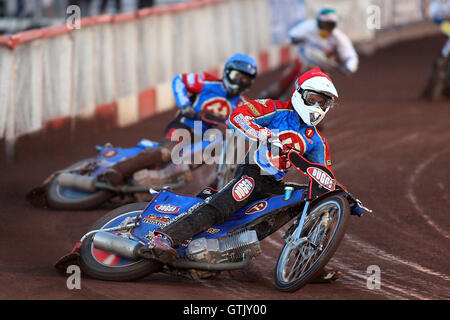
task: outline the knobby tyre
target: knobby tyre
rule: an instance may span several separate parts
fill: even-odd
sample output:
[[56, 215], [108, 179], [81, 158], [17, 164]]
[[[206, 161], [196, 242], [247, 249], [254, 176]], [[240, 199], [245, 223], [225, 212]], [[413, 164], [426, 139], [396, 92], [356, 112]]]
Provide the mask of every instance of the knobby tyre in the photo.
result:
[[[312, 207], [309, 214], [310, 219], [307, 219], [301, 237], [306, 237], [310, 240], [294, 248], [286, 243], [279, 256], [275, 269], [274, 276], [276, 285], [279, 290], [289, 292], [293, 292], [299, 289], [315, 278], [328, 262], [337, 249], [346, 231], [350, 210], [348, 202], [344, 197], [335, 195], [326, 197]], [[329, 219], [325, 218], [328, 213]]]
[[[83, 272], [93, 278], [110, 281], [132, 281], [140, 279], [152, 273], [157, 272], [162, 268], [161, 264], [157, 262], [143, 259], [136, 261], [124, 259], [98, 250], [94, 248], [92, 240], [94, 235], [91, 235], [83, 241], [80, 251], [80, 266]], [[95, 223], [90, 230], [95, 230], [118, 225], [127, 217], [133, 217], [143, 212], [147, 204], [146, 202], [140, 202], [122, 206], [110, 212]]]
[[[52, 208], [60, 210], [84, 210], [96, 208], [110, 199], [114, 195], [110, 192], [101, 190], [93, 193], [83, 192], [72, 189], [64, 188], [59, 185], [56, 177], [51, 181], [46, 194], [46, 198], [49, 205]], [[95, 161], [95, 158], [89, 158], [84, 160], [75, 163], [62, 171], [75, 171], [86, 166]]]

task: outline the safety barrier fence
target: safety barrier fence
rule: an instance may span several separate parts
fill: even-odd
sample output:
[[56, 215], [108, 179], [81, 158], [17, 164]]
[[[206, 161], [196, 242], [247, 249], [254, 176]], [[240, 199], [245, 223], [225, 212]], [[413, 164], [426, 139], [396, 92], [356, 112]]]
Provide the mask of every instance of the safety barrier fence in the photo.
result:
[[175, 104], [171, 88], [172, 78], [178, 73], [208, 71], [219, 76], [225, 61], [236, 52], [249, 54], [257, 60], [261, 72], [275, 68], [290, 60], [290, 48], [271, 45], [268, 0], [204, 0], [168, 6], [159, 6], [141, 10], [136, 13], [90, 17], [81, 19], [81, 29], [73, 29], [68, 25], [28, 31], [13, 35], [0, 37], [0, 137], [11, 143], [20, 136], [46, 128], [62, 126], [78, 117], [85, 118], [106, 118], [115, 126], [127, 126], [152, 115], [172, 108]]
[[[220, 77], [224, 62], [236, 52], [249, 54], [256, 59], [261, 73], [274, 69], [290, 61], [295, 49], [275, 36], [277, 30], [281, 35], [294, 21], [293, 9], [303, 8], [303, 18], [313, 16], [319, 7], [328, 2], [320, 0], [201, 0], [169, 6], [158, 6], [141, 10], [135, 13], [89, 17], [81, 19], [81, 29], [74, 29], [66, 25], [28, 31], [13, 35], [0, 37], [0, 140], [5, 140], [10, 149], [18, 137], [50, 127], [57, 128], [70, 124], [76, 119], [104, 119], [112, 126], [125, 127], [155, 114], [175, 107], [171, 84], [173, 77], [178, 73], [208, 71]], [[389, 0], [335, 0], [333, 4], [340, 14], [340, 27], [355, 41], [372, 41], [377, 31], [367, 27], [368, 7], [375, 4], [384, 12], [389, 9]], [[402, 0], [393, 0], [395, 17], [411, 7]], [[416, 7], [424, 8], [425, 0], [416, 0]], [[396, 19], [399, 24], [406, 22]], [[383, 21], [387, 25], [393, 24]]]

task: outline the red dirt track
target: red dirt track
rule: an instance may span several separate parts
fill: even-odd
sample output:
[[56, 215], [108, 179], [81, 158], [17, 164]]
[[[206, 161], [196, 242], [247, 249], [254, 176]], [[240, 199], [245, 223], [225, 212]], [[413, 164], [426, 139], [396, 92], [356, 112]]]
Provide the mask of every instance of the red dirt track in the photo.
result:
[[[109, 141], [117, 145], [130, 146], [142, 138], [158, 139], [167, 122], [172, 118], [173, 112], [164, 113], [129, 128], [106, 130], [101, 126], [94, 128], [79, 123], [75, 125], [76, 138], [68, 130], [53, 138], [51, 131], [19, 140], [14, 164], [1, 163], [0, 184], [0, 253], [0, 299], [269, 299], [277, 300], [304, 299], [450, 299], [450, 257], [449, 250], [450, 222], [447, 211], [450, 206], [449, 176], [450, 140], [450, 104], [446, 101], [431, 102], [419, 101], [417, 97], [424, 86], [432, 61], [446, 40], [441, 36], [397, 44], [378, 51], [373, 56], [361, 57], [359, 72], [351, 77], [332, 75], [341, 97], [339, 106], [328, 113], [322, 134], [328, 138], [336, 177], [375, 212], [359, 218], [352, 215], [347, 233], [340, 247], [329, 265], [340, 269], [344, 275], [333, 284], [311, 284], [294, 293], [280, 293], [274, 285], [273, 272], [282, 244], [279, 232], [261, 242], [263, 253], [244, 270], [222, 273], [216, 278], [196, 281], [163, 274], [155, 274], [137, 282], [127, 283], [106, 282], [82, 277], [81, 290], [67, 290], [65, 277], [60, 276], [53, 268], [54, 261], [69, 251], [94, 222], [106, 213], [107, 209], [80, 212], [47, 210], [34, 208], [25, 199], [25, 194], [52, 172], [95, 153], [94, 146]], [[373, 265], [379, 266], [381, 273], [381, 289], [367, 289], [367, 268]], [[275, 78], [273, 73], [261, 78], [249, 96], [260, 90]], [[202, 184], [189, 186], [190, 194], [200, 191]], [[292, 171], [288, 176], [297, 179]]]

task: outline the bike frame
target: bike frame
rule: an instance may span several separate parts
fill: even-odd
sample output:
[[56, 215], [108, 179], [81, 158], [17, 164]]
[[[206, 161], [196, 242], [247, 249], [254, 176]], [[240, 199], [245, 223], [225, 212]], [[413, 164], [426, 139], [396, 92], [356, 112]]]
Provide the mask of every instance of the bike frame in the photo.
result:
[[[281, 212], [287, 212], [292, 209], [294, 213], [293, 215], [286, 214], [286, 219], [271, 232], [278, 230], [281, 226], [295, 216], [298, 216], [296, 230], [286, 238], [286, 243], [291, 246], [297, 247], [308, 239], [300, 237], [303, 230], [306, 218], [315, 202], [331, 194], [345, 194], [350, 203], [354, 198], [342, 186], [338, 184], [330, 170], [324, 166], [312, 163], [303, 158], [299, 152], [291, 151], [288, 156], [289, 160], [297, 170], [308, 176], [309, 181], [308, 190], [302, 189], [294, 190], [290, 196], [280, 195], [262, 199], [249, 204], [221, 223], [213, 226], [190, 239], [175, 247], [180, 257], [184, 257], [186, 248], [191, 240], [200, 238], [215, 239], [228, 236], [239, 230], [250, 229], [256, 226], [261, 222], [272, 217], [279, 217]], [[167, 190], [162, 190], [150, 201], [136, 220], [140, 223], [132, 226], [126, 236], [131, 240], [146, 245], [154, 235], [154, 231], [178, 219], [182, 216], [191, 212], [206, 200], [203, 198], [191, 197], [177, 194]], [[137, 214], [125, 214], [113, 219], [103, 226], [101, 230], [109, 230], [113, 233], [123, 229], [119, 226], [129, 226], [129, 219], [135, 217]], [[119, 257], [113, 261], [118, 265], [128, 265], [136, 262]], [[311, 169], [322, 169], [322, 178], [318, 179], [318, 174]], [[100, 257], [104, 255], [93, 248], [94, 257]], [[303, 205], [301, 215], [297, 210]], [[332, 178], [331, 182], [325, 178]], [[123, 235], [123, 231], [117, 233]]]

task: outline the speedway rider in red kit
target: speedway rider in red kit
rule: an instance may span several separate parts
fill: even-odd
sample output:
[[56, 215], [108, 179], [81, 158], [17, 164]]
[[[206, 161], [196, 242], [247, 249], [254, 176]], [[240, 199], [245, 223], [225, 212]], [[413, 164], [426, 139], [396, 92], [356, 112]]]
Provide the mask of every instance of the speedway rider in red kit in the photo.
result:
[[[258, 150], [247, 153], [245, 163], [239, 165], [234, 179], [218, 192], [209, 197], [198, 207], [179, 216], [172, 222], [155, 232], [155, 236], [148, 245], [140, 249], [146, 252], [150, 252], [154, 259], [167, 263], [177, 258], [177, 252], [173, 247], [215, 224], [220, 223], [251, 202], [258, 200], [272, 194], [284, 194], [284, 183], [280, 180], [286, 173], [289, 167], [289, 163], [286, 158], [289, 149], [294, 148], [301, 151], [308, 161], [325, 165], [330, 169], [331, 164], [327, 140], [323, 138], [315, 127], [335, 103], [338, 94], [330, 78], [317, 67], [301, 75], [297, 80], [290, 101], [281, 101], [268, 99], [260, 100], [248, 100], [247, 103], [235, 109], [229, 117], [230, 126], [247, 139], [259, 142]], [[337, 271], [323, 271], [319, 280], [333, 280], [337, 278]], [[279, 155], [275, 159], [270, 150], [279, 149]]]

